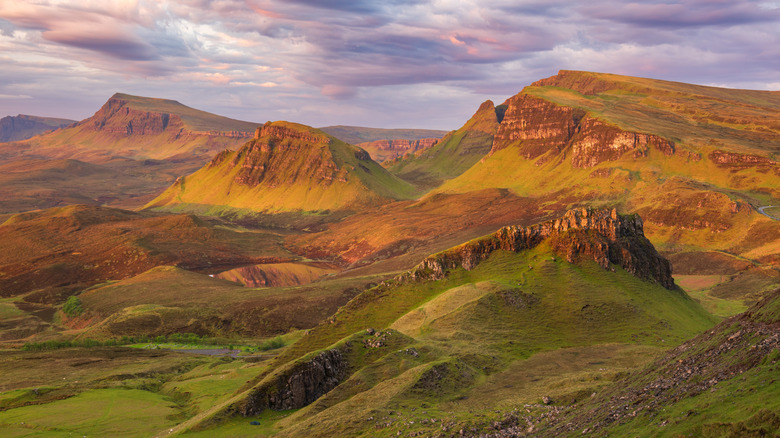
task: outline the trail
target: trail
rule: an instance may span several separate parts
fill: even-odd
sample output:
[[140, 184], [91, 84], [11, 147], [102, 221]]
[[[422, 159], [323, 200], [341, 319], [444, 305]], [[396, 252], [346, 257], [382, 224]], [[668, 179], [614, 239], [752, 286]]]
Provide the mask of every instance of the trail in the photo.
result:
[[774, 220], [780, 220], [780, 217], [777, 217], [769, 214], [765, 212], [765, 209], [769, 208], [780, 207], [780, 205], [769, 205], [771, 206], [766, 206], [758, 207], [757, 210], [759, 213], [764, 215]]

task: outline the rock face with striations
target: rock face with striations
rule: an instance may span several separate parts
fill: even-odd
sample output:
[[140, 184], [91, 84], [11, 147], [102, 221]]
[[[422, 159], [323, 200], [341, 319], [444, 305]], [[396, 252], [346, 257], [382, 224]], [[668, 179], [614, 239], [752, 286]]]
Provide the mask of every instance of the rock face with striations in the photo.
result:
[[256, 415], [267, 409], [278, 410], [297, 409], [308, 405], [337, 386], [347, 375], [347, 363], [341, 350], [336, 348], [321, 352], [311, 359], [295, 366], [278, 376], [275, 381], [254, 390], [247, 399], [242, 411], [243, 416]]
[[556, 104], [537, 97], [521, 93], [507, 100], [507, 110], [499, 127], [490, 154], [515, 144], [526, 159], [534, 159], [551, 151], [557, 154], [570, 149], [572, 167], [584, 168], [593, 167], [604, 161], [615, 161], [629, 151], [637, 158], [647, 156], [649, 149], [653, 147], [669, 157], [675, 153], [675, 147], [672, 142], [656, 135], [626, 131], [591, 116], [581, 109]]
[[415, 140], [399, 139], [393, 139], [379, 140], [357, 144], [357, 146], [368, 151], [373, 159], [379, 163], [409, 154], [417, 154], [432, 147], [437, 144], [440, 140], [439, 138], [424, 138]]
[[401, 278], [434, 280], [443, 278], [448, 270], [461, 267], [469, 271], [496, 250], [519, 251], [533, 248], [545, 240], [549, 240], [554, 251], [571, 262], [581, 259], [591, 259], [607, 270], [614, 263], [636, 276], [659, 284], [669, 289], [675, 288], [670, 263], [659, 254], [643, 234], [643, 224], [639, 215], [619, 215], [616, 210], [582, 208], [570, 210], [561, 218], [529, 227], [511, 226], [505, 227], [492, 234], [429, 257]]

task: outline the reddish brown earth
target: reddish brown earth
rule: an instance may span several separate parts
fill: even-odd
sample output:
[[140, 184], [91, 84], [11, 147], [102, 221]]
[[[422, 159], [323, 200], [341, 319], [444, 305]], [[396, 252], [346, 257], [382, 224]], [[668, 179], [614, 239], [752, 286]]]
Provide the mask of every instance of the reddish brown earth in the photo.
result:
[[108, 280], [114, 280], [131, 277], [159, 265], [173, 265], [188, 269], [206, 269], [218, 266], [231, 266], [290, 260], [291, 256], [274, 244], [278, 240], [274, 235], [260, 234], [238, 234], [215, 226], [192, 215], [141, 213], [95, 206], [77, 205], [15, 215], [0, 226], [0, 294], [4, 297], [15, 296], [38, 289], [70, 287], [75, 284], [85, 286]]

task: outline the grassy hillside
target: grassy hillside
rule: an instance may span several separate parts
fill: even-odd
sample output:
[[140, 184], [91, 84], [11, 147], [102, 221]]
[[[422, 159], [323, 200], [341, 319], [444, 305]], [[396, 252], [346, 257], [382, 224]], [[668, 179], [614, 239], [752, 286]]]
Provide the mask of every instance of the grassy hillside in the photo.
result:
[[426, 189], [434, 188], [446, 180], [458, 176], [480, 160], [491, 148], [495, 132], [501, 119], [503, 108], [495, 108], [492, 101], [486, 101], [463, 127], [448, 134], [437, 144], [418, 155], [394, 160], [383, 163], [391, 172], [406, 180]]
[[272, 213], [288, 211], [303, 211], [312, 212], [351, 209], [411, 197], [413, 190], [412, 186], [392, 175], [369, 158], [366, 152], [312, 128], [287, 122], [265, 124], [257, 138], [244, 145], [239, 151], [222, 153], [206, 166], [193, 174], [179, 179], [174, 185], [149, 204], [147, 208], [199, 209], [214, 214], [240, 209]]
[[[543, 245], [533, 250], [516, 253], [497, 251], [471, 271], [456, 269], [440, 281], [383, 286], [364, 292], [338, 311], [329, 323], [321, 325], [286, 350], [273, 363], [274, 368], [303, 355], [350, 341], [353, 346], [348, 352], [351, 376], [319, 401], [274, 424], [281, 436], [344, 434], [351, 435], [379, 433], [383, 435], [418, 432], [425, 434], [440, 430], [442, 423], [476, 419], [498, 407], [539, 402], [541, 395], [564, 398], [605, 385], [626, 367], [649, 360], [658, 349], [681, 341], [714, 324], [714, 320], [695, 302], [676, 289], [671, 291], [638, 279], [623, 271], [610, 272], [589, 261], [572, 264], [559, 259], [549, 246]], [[583, 369], [563, 367], [555, 371], [540, 364], [568, 358], [581, 357]], [[370, 339], [381, 339], [389, 346], [369, 347]], [[366, 334], [366, 328], [390, 328], [375, 335]], [[519, 380], [530, 383], [507, 386], [499, 390], [500, 385]], [[503, 394], [500, 402], [488, 395], [499, 391]]]
[[[624, 211], [639, 212], [645, 220], [648, 237], [667, 252], [721, 250], [765, 264], [777, 264], [780, 223], [758, 213], [756, 207], [777, 204], [780, 199], [780, 168], [773, 158], [780, 148], [780, 136], [776, 129], [778, 94], [774, 92], [730, 90], [611, 75], [580, 72], [562, 72], [557, 76], [537, 82], [509, 100], [507, 112], [498, 130], [491, 152], [467, 171], [437, 188], [433, 193], [464, 193], [483, 188], [506, 188], [521, 196], [562, 201], [569, 199], [596, 205], [613, 205]], [[741, 123], [728, 122], [736, 116]]]

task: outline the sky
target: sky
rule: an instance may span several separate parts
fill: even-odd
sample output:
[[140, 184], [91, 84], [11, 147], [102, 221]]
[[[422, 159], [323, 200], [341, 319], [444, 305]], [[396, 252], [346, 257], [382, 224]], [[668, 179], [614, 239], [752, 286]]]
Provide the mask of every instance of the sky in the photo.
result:
[[615, 0], [562, 1], [558, 0], [447, 0], [425, 1], [401, 0], [0, 0], [0, 116], [22, 114], [81, 119], [91, 116], [115, 92], [172, 99], [195, 108], [247, 121], [288, 120], [313, 126], [350, 125], [390, 128], [458, 129], [487, 98], [499, 104], [535, 80], [551, 76], [563, 69], [603, 72], [736, 88], [780, 90], [780, 0], [764, 1], [724, 0], [678, 0], [631, 2]]

